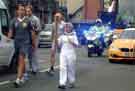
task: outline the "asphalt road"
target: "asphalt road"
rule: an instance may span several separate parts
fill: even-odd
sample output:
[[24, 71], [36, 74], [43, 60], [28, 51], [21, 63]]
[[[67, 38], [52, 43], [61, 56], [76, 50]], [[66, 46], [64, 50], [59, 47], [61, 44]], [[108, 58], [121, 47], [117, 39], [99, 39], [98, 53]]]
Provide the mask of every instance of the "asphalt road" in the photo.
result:
[[[30, 80], [22, 87], [20, 88], [14, 88], [12, 82], [15, 78], [15, 74], [0, 76], [0, 90], [9, 91], [13, 89], [13, 91], [55, 91], [135, 91], [134, 84], [135, 86], [135, 65], [123, 64], [115, 64], [109, 63], [106, 57], [94, 57], [88, 58], [87, 56], [86, 49], [82, 48], [77, 50], [78, 59], [77, 60], [77, 66], [76, 64], [77, 69], [77, 73], [76, 88], [72, 89], [67, 88], [66, 90], [61, 90], [57, 88], [58, 84], [59, 75], [58, 71], [60, 70], [56, 69], [54, 77], [49, 75], [45, 72], [46, 70], [49, 66], [49, 61], [48, 63], [49, 57], [49, 49], [39, 49], [39, 58], [40, 70], [41, 72], [35, 76], [31, 76]], [[58, 65], [58, 56], [57, 59], [56, 65]]]

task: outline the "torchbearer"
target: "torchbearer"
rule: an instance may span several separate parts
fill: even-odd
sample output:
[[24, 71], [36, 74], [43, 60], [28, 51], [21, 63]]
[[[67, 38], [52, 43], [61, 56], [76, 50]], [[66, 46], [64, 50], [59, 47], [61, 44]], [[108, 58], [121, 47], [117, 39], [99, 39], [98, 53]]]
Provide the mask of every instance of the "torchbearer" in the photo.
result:
[[74, 87], [75, 81], [75, 72], [76, 56], [75, 47], [77, 47], [78, 43], [78, 42], [75, 32], [73, 30], [73, 25], [70, 23], [65, 23], [64, 28], [64, 35], [63, 33], [60, 37], [59, 35], [58, 42], [58, 44], [61, 49], [60, 54], [60, 71], [59, 84], [58, 88], [63, 89], [67, 88], [66, 87], [67, 81], [69, 82], [69, 85], [71, 88]]
[[50, 69], [48, 71], [49, 74], [54, 75], [54, 71], [55, 73], [54, 68], [54, 67], [56, 59], [55, 59], [57, 51], [57, 42], [58, 38], [62, 33], [63, 35], [63, 26], [65, 23], [64, 18], [64, 14], [63, 16], [62, 12], [56, 12], [56, 14], [54, 16], [54, 21], [52, 25], [53, 25], [52, 36], [52, 44], [50, 56], [50, 64], [51, 62]]

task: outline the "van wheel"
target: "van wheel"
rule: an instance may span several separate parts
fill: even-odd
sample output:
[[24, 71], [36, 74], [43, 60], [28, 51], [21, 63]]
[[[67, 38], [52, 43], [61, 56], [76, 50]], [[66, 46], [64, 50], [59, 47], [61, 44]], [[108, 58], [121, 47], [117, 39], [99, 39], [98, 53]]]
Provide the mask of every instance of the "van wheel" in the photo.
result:
[[41, 48], [41, 45], [39, 43], [38, 48]]
[[10, 65], [9, 66], [9, 71], [15, 73], [17, 72], [17, 68], [18, 62], [17, 63], [18, 55], [14, 53], [12, 58], [11, 61]]

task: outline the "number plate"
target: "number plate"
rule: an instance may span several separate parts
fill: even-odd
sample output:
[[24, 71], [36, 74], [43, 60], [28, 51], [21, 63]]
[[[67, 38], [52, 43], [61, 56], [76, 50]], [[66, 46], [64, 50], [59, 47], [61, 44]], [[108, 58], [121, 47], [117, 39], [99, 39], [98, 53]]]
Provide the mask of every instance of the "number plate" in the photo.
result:
[[132, 56], [135, 57], [135, 52], [134, 53], [133, 51]]
[[131, 57], [130, 53], [131, 55], [131, 53], [128, 52], [123, 55], [126, 57]]
[[135, 57], [135, 52], [128, 52], [123, 55], [126, 57]]
[[133, 57], [135, 57], [135, 52], [133, 52]]

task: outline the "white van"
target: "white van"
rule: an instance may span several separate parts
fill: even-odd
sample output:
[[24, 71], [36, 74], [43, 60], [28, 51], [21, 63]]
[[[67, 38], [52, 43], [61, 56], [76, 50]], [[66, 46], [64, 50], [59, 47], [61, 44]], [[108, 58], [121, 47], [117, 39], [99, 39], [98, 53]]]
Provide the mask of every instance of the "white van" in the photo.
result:
[[8, 15], [9, 17], [7, 7], [5, 5], [2, 0], [0, 0], [0, 66], [5, 65], [7, 65], [9, 67], [14, 65], [12, 61], [13, 61], [12, 58], [13, 60], [13, 56], [14, 50], [13, 41], [7, 41], [7, 37], [6, 36], [9, 29], [9, 19]]

